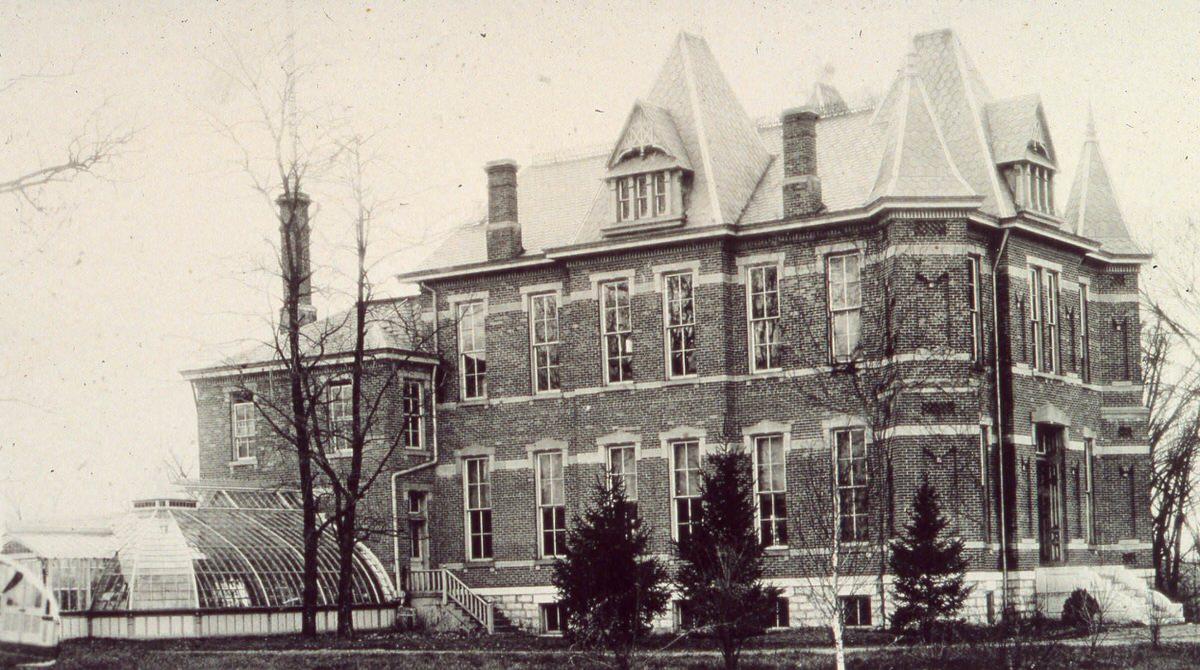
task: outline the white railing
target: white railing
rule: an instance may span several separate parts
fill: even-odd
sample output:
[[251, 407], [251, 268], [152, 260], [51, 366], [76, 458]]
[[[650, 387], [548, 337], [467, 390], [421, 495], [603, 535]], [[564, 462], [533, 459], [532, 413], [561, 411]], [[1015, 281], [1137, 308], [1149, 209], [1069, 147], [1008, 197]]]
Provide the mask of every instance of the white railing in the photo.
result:
[[488, 633], [494, 633], [494, 609], [492, 603], [476, 593], [449, 570], [441, 569], [427, 569], [423, 570], [410, 570], [407, 574], [407, 590], [411, 593], [440, 593], [443, 605], [451, 601], [486, 628]]
[[443, 570], [439, 569], [425, 569], [423, 570], [410, 570], [407, 574], [407, 590], [411, 593], [442, 593], [444, 590]]

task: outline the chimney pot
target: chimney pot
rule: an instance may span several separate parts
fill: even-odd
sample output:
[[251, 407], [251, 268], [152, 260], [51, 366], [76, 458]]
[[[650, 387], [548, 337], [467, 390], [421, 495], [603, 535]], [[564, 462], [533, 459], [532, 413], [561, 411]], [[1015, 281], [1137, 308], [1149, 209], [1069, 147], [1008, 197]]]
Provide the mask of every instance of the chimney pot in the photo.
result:
[[[302, 192], [289, 192], [278, 197], [275, 202], [279, 208], [279, 217], [281, 241], [281, 273], [285, 299], [288, 293], [291, 273], [295, 272], [299, 279], [297, 290], [299, 324], [303, 326], [316, 320], [316, 311], [312, 304], [309, 208], [311, 201], [310, 197]], [[281, 330], [287, 330], [289, 319], [286, 303], [282, 308], [279, 321]]]
[[816, 125], [819, 115], [809, 107], [799, 107], [785, 110], [782, 115], [783, 155], [784, 164], [783, 199], [784, 216], [788, 218], [815, 214], [823, 209], [820, 179], [817, 173], [816, 138]]
[[488, 217], [486, 229], [487, 239], [487, 256], [489, 261], [507, 260], [521, 256], [523, 252], [520, 224], [518, 217], [517, 182], [517, 162], [508, 159], [489, 162], [484, 166], [488, 177]]

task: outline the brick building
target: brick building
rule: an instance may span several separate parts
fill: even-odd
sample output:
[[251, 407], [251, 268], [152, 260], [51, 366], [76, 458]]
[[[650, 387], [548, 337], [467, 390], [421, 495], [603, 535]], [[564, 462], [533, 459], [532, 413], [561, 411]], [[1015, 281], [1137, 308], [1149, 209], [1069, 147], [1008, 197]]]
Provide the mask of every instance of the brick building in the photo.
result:
[[[550, 571], [569, 523], [600, 479], [623, 482], [664, 556], [687, 526], [703, 455], [724, 448], [745, 448], [754, 458], [761, 533], [769, 547], [768, 572], [790, 603], [780, 624], [812, 621], [813, 553], [828, 508], [840, 540], [878, 547], [904, 521], [915, 485], [927, 476], [942, 492], [945, 511], [971, 554], [969, 615], [989, 619], [1007, 596], [1019, 609], [1041, 604], [1053, 613], [1073, 587], [1108, 588], [1130, 619], [1170, 606], [1145, 586], [1150, 575], [1149, 462], [1139, 362], [1138, 272], [1149, 257], [1131, 240], [1090, 127], [1066, 206], [1056, 202], [1055, 178], [1061, 164], [1038, 95], [994, 98], [951, 31], [917, 35], [894, 83], [877, 105], [851, 110], [832, 86], [819, 83], [805, 105], [758, 124], [745, 114], [702, 38], [682, 34], [646, 97], [635, 104], [611, 151], [518, 167], [512, 160], [488, 163], [488, 218], [457, 230], [424, 267], [401, 278], [418, 284], [430, 346], [415, 348], [403, 333], [381, 331], [378, 348], [405, 380], [393, 397], [394, 428], [414, 435], [389, 468], [397, 474], [371, 500], [397, 531], [375, 548], [399, 579], [406, 570], [447, 570], [521, 626], [554, 627]], [[231, 376], [271, 374], [248, 358], [238, 365], [195, 371], [203, 479], [255, 483], [277, 477], [261, 432], [251, 458]], [[851, 624], [884, 623], [888, 590], [865, 580], [845, 596]]]

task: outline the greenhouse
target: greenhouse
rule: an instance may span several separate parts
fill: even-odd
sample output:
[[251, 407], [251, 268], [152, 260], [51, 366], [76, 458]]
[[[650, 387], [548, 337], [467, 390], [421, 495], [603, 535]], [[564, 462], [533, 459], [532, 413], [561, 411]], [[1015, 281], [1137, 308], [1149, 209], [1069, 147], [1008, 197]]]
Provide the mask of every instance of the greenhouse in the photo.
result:
[[[303, 524], [296, 494], [284, 491], [215, 489], [200, 492], [196, 497], [178, 496], [135, 501], [132, 510], [112, 522], [107, 535], [90, 530], [19, 529], [5, 538], [2, 553], [41, 570], [63, 611], [64, 636], [179, 637], [214, 634], [291, 632], [298, 629], [303, 579]], [[360, 544], [353, 558], [352, 595], [360, 628], [382, 627], [393, 622], [396, 596], [386, 570], [370, 550]], [[319, 544], [317, 586], [323, 621], [332, 627], [332, 611], [337, 599], [338, 555], [333, 532], [325, 532]], [[130, 623], [129, 614], [144, 624]]]

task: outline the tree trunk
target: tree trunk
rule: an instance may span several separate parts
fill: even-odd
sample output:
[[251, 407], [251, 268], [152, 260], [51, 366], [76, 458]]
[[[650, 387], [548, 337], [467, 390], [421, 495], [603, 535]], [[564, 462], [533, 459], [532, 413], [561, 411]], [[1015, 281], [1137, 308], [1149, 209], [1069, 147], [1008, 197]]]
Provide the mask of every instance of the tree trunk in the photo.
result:
[[846, 666], [842, 622], [838, 616], [834, 616], [831, 620], [830, 625], [830, 629], [833, 637], [835, 652], [835, 664], [836, 670], [845, 670]]
[[337, 525], [338, 531], [339, 559], [338, 592], [338, 611], [337, 636], [344, 638], [354, 638], [353, 619], [353, 562], [355, 543], [356, 506], [353, 499], [345, 505], [342, 517]]

